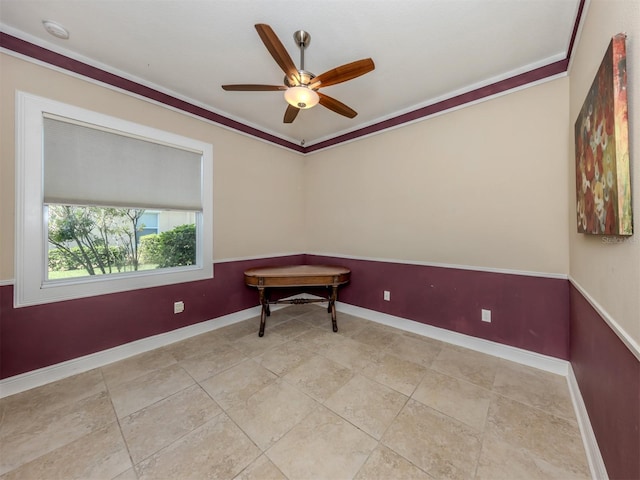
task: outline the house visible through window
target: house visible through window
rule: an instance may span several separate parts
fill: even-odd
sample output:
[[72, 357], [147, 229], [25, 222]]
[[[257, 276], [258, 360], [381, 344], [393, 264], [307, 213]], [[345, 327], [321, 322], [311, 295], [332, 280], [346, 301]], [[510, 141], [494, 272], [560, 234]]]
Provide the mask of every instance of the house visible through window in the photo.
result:
[[14, 303], [18, 306], [194, 280], [212, 277], [212, 148], [209, 144], [19, 92], [17, 115], [20, 128], [17, 161], [18, 185], [17, 206], [24, 214], [18, 225], [16, 296]]
[[152, 234], [158, 234], [158, 216], [161, 212], [151, 212], [145, 211], [140, 218], [140, 232], [138, 236], [139, 237]]

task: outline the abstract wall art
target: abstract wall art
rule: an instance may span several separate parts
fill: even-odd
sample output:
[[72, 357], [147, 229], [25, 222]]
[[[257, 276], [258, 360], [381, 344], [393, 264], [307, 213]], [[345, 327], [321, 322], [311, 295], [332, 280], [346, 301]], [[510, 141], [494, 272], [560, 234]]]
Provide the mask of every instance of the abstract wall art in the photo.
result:
[[611, 41], [575, 123], [575, 132], [577, 227], [579, 233], [610, 235], [632, 235], [633, 231], [631, 196], [630, 163], [628, 132], [627, 74], [626, 65], [626, 34], [617, 34]]

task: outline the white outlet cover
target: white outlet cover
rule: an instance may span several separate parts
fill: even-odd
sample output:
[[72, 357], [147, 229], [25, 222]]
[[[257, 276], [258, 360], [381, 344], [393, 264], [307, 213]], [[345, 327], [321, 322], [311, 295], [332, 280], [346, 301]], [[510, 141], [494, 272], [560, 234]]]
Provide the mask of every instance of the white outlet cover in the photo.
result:
[[383, 299], [386, 301], [390, 301], [390, 291], [384, 291], [383, 294]]
[[483, 322], [486, 322], [490, 323], [491, 321], [491, 310], [481, 309], [481, 318]]
[[184, 302], [180, 301], [174, 303], [174, 314], [181, 313], [184, 311]]

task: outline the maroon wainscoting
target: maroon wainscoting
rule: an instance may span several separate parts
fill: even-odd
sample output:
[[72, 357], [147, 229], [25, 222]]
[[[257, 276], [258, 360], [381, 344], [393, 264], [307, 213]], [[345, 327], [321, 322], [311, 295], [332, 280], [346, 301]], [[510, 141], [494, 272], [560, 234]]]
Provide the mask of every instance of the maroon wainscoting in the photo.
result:
[[571, 285], [570, 297], [571, 363], [610, 479], [640, 479], [640, 362], [576, 288]]
[[[568, 359], [568, 280], [555, 279], [375, 261], [358, 260], [312, 255], [295, 255], [284, 257], [221, 263], [215, 265], [215, 279], [13, 309], [13, 287], [0, 287], [0, 379], [78, 357], [252, 307], [259, 303], [255, 290], [244, 285], [242, 271], [257, 266], [305, 263], [345, 265], [352, 270], [352, 282], [340, 290], [339, 299], [346, 303], [489, 340], [564, 359]], [[481, 308], [492, 310], [492, 324], [480, 322]], [[185, 313], [173, 315], [173, 301], [185, 301]], [[391, 302], [385, 302], [382, 297], [383, 290], [391, 290]], [[279, 295], [298, 293], [286, 291]]]
[[[568, 359], [569, 349], [568, 314], [568, 280], [406, 264], [377, 261], [358, 260], [312, 255], [306, 255], [307, 264], [334, 264], [346, 266], [352, 270], [351, 283], [340, 289], [339, 300], [346, 303], [512, 346], [563, 359]], [[492, 310], [492, 323], [481, 322], [481, 309]], [[391, 291], [391, 302], [383, 301], [383, 290]]]
[[[147, 337], [163, 333], [239, 311], [258, 305], [258, 296], [255, 290], [244, 285], [243, 270], [266, 264], [277, 265], [303, 263], [304, 255], [220, 263], [214, 265], [214, 279], [125, 292], [13, 309], [13, 286], [0, 287], [0, 378], [5, 378], [93, 353]], [[173, 314], [173, 302], [182, 300], [185, 304], [185, 311], [180, 314]]]

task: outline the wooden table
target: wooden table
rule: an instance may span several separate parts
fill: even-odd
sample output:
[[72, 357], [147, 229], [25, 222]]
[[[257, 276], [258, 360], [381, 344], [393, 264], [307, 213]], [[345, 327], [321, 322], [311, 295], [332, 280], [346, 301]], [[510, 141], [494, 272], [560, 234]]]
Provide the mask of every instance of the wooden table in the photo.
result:
[[[260, 303], [262, 307], [259, 336], [264, 336], [266, 317], [270, 315], [270, 304], [284, 303], [299, 304], [328, 301], [328, 311], [331, 315], [333, 331], [337, 333], [337, 327], [335, 303], [337, 299], [338, 287], [350, 281], [350, 270], [341, 266], [319, 265], [293, 265], [291, 266], [259, 267], [250, 269], [244, 272], [245, 284], [258, 289]], [[306, 299], [294, 299], [269, 301], [268, 288], [287, 288], [302, 287], [324, 287], [332, 289], [326, 298]]]

